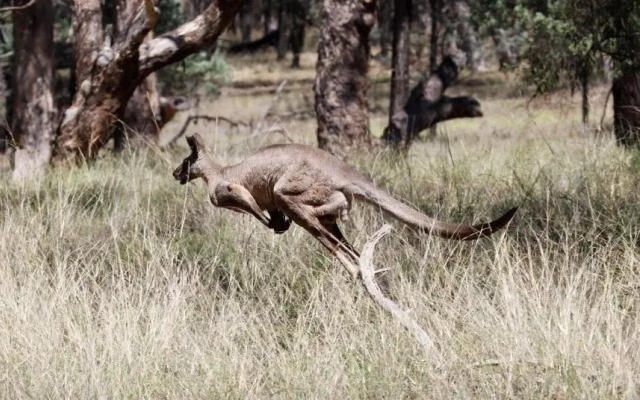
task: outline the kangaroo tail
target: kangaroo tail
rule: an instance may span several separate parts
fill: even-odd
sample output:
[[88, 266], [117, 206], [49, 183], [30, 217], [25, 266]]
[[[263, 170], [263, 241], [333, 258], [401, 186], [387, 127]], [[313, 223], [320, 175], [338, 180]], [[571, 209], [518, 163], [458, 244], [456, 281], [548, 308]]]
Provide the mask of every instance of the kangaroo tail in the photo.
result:
[[386, 213], [410, 226], [441, 237], [458, 240], [473, 240], [489, 236], [507, 225], [513, 218], [519, 207], [513, 207], [496, 220], [487, 223], [472, 225], [449, 223], [438, 220], [414, 209], [399, 201], [382, 190], [374, 187], [369, 187], [365, 188], [361, 187], [360, 194], [355, 196], [369, 203], [380, 208]]

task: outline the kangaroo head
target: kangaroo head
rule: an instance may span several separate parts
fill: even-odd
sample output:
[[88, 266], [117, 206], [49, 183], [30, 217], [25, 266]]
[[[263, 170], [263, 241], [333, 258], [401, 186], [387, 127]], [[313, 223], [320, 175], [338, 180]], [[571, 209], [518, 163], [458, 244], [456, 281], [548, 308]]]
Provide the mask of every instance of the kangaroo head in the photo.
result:
[[192, 136], [187, 136], [186, 139], [191, 150], [191, 154], [183, 160], [183, 162], [174, 170], [173, 175], [176, 180], [180, 181], [180, 184], [185, 184], [191, 180], [204, 177], [206, 172], [211, 171], [215, 166], [209, 156], [208, 152], [200, 135], [197, 133]]

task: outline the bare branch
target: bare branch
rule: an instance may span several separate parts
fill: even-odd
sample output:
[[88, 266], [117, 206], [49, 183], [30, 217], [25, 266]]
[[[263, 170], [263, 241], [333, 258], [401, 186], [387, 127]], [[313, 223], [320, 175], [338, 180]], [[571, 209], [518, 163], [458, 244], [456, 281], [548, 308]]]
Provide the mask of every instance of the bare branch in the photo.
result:
[[188, 127], [192, 122], [196, 124], [198, 120], [203, 120], [209, 122], [213, 122], [217, 123], [220, 121], [228, 123], [232, 129], [237, 128], [240, 126], [249, 126], [249, 124], [243, 121], [235, 121], [225, 117], [220, 116], [200, 115], [192, 115], [187, 118], [180, 131], [167, 143], [166, 147], [169, 147], [175, 144], [186, 132]]
[[23, 10], [30, 7], [34, 4], [36, 0], [30, 0], [29, 2], [23, 5], [19, 6], [14, 6], [4, 7], [0, 8], [0, 12], [6, 12]]
[[429, 336], [407, 312], [403, 310], [394, 302], [383, 294], [375, 279], [374, 267], [372, 263], [373, 255], [375, 247], [380, 240], [386, 235], [390, 233], [392, 228], [390, 224], [386, 224], [374, 233], [364, 247], [360, 260], [360, 270], [364, 286], [369, 294], [377, 304], [390, 313], [408, 330], [412, 333], [417, 342], [422, 346], [429, 356], [433, 364], [437, 365], [441, 365], [441, 356], [436, 346]]

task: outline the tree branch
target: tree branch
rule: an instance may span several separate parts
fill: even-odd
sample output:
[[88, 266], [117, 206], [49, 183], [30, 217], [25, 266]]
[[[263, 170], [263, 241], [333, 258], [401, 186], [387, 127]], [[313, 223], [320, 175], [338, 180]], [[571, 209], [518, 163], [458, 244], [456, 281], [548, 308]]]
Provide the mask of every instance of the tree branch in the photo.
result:
[[422, 346], [429, 356], [433, 364], [437, 365], [441, 365], [441, 356], [436, 346], [429, 336], [407, 312], [401, 309], [398, 305], [383, 294], [375, 279], [374, 267], [372, 263], [373, 255], [375, 247], [382, 238], [391, 232], [391, 225], [387, 224], [374, 233], [364, 247], [360, 260], [360, 270], [364, 286], [368, 293], [377, 304], [390, 313], [408, 330], [412, 333], [416, 341]]
[[235, 121], [225, 117], [220, 116], [200, 115], [192, 115], [187, 118], [184, 123], [180, 131], [167, 143], [165, 147], [170, 147], [176, 143], [186, 132], [188, 127], [192, 122], [196, 124], [198, 120], [203, 120], [209, 122], [213, 122], [217, 123], [221, 121], [228, 123], [232, 129], [237, 128], [242, 125], [243, 126], [249, 126], [249, 124], [243, 121]]
[[206, 46], [212, 44], [232, 20], [245, 0], [214, 0], [206, 10], [192, 21], [186, 23], [172, 31], [157, 37], [143, 44], [140, 48], [140, 76], [143, 78], [150, 73], [162, 67], [183, 59]]
[[29, 2], [23, 5], [19, 6], [12, 6], [4, 7], [0, 8], [0, 12], [4, 12], [15, 11], [23, 10], [34, 5], [36, 0], [30, 0]]

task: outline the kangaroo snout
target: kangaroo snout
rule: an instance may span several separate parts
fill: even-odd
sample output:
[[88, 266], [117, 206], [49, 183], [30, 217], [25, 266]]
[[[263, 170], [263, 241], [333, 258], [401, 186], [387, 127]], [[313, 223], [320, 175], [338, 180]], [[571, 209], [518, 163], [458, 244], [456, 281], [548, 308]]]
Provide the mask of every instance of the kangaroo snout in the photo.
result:
[[187, 183], [188, 179], [188, 172], [185, 172], [183, 166], [181, 165], [173, 171], [173, 177], [177, 180], [183, 185]]

